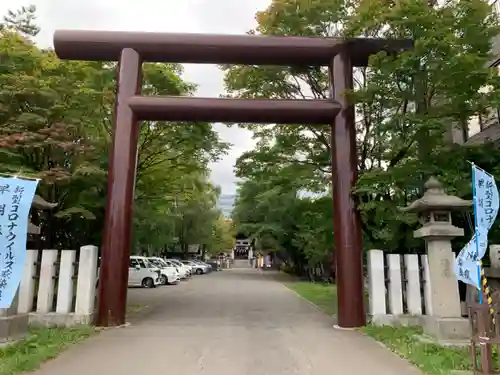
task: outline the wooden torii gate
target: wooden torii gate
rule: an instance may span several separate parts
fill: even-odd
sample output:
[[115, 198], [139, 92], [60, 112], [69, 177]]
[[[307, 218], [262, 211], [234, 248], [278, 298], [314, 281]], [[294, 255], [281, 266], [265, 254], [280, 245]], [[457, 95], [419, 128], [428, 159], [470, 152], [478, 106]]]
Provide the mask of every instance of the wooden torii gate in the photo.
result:
[[[129, 258], [130, 253], [139, 130], [139, 121], [189, 121], [284, 124], [331, 124], [332, 176], [335, 242], [336, 273], [338, 292], [338, 323], [340, 327], [351, 328], [365, 325], [362, 261], [362, 238], [358, 214], [352, 192], [357, 176], [357, 164], [354, 104], [345, 100], [344, 91], [353, 88], [353, 66], [366, 66], [370, 55], [382, 51], [396, 53], [411, 46], [409, 41], [358, 38], [346, 40], [334, 38], [215, 35], [135, 32], [59, 30], [54, 33], [55, 53], [62, 59], [104, 61], [118, 61], [117, 94], [113, 130], [113, 144], [109, 155], [108, 190], [103, 238], [97, 323], [101, 326], [122, 325], [125, 321]], [[178, 97], [141, 97], [142, 62], [156, 62], [304, 66], [329, 66], [331, 100], [254, 100]]]

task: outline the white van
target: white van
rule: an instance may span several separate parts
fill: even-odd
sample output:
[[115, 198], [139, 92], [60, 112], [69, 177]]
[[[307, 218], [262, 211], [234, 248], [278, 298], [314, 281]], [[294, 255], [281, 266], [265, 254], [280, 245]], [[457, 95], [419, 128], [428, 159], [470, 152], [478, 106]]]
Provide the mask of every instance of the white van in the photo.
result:
[[167, 259], [166, 262], [172, 264], [178, 269], [179, 275], [181, 279], [186, 279], [190, 277], [191, 277], [191, 269], [189, 266], [185, 265], [180, 261], [176, 259]]
[[138, 256], [131, 256], [129, 266], [129, 275], [128, 286], [141, 286], [147, 288], [153, 288], [160, 284], [161, 284], [161, 273], [159, 269], [149, 262], [146, 257]]
[[177, 284], [180, 280], [180, 276], [178, 271], [176, 267], [169, 263], [158, 257], [149, 257], [148, 259], [153, 266], [159, 268], [161, 273], [160, 278], [160, 283], [163, 285], [172, 284], [170, 285]]

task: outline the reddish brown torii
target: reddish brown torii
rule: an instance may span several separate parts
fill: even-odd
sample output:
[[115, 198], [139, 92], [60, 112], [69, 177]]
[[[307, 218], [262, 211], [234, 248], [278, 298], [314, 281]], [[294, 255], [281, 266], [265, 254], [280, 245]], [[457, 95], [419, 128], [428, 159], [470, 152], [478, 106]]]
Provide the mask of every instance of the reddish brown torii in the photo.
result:
[[[353, 66], [367, 66], [369, 55], [383, 51], [396, 53], [411, 46], [409, 41], [358, 38], [352, 39], [309, 37], [284, 37], [245, 35], [220, 35], [64, 30], [57, 30], [54, 36], [55, 53], [62, 59], [108, 61], [119, 61], [112, 150], [109, 156], [108, 191], [103, 239], [99, 297], [98, 325], [104, 326], [125, 324], [128, 269], [131, 244], [132, 221], [139, 127], [140, 120], [235, 122], [286, 124], [331, 124], [332, 174], [335, 244], [336, 274], [338, 293], [338, 323], [342, 328], [363, 326], [366, 321], [363, 302], [362, 241], [359, 218], [352, 192], [357, 176], [357, 167], [354, 104], [348, 101], [343, 93], [353, 87]], [[142, 62], [161, 62], [307, 66], [329, 66], [331, 99], [325, 100], [254, 100], [175, 97], [146, 97], [140, 95]]]

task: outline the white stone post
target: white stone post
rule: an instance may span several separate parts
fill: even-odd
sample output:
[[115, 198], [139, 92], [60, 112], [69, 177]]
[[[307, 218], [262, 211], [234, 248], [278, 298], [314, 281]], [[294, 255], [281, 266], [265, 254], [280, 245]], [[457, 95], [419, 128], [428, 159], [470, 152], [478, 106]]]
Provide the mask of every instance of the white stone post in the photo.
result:
[[56, 269], [56, 265], [58, 254], [58, 250], [52, 249], [48, 250], [46, 249], [42, 251], [42, 256], [38, 288], [36, 312], [39, 314], [44, 314], [52, 312], [55, 292], [55, 282], [54, 278]]
[[78, 272], [76, 301], [75, 312], [75, 319], [78, 319], [82, 323], [89, 323], [94, 312], [95, 299], [96, 293], [97, 269], [98, 247], [91, 245], [80, 247], [80, 252]]
[[384, 319], [387, 313], [386, 306], [386, 295], [384, 254], [382, 250], [373, 249], [368, 251], [368, 261], [369, 295], [369, 311], [374, 323]]
[[63, 250], [61, 254], [58, 282], [58, 290], [57, 299], [56, 312], [62, 314], [69, 314], [71, 311], [74, 294], [74, 282], [73, 278], [74, 274], [74, 265], [76, 257], [76, 250]]
[[404, 260], [406, 275], [407, 282], [406, 283], [406, 297], [408, 313], [411, 315], [418, 316], [422, 315], [422, 300], [420, 278], [420, 272], [418, 259], [418, 255], [414, 254], [404, 254]]
[[400, 254], [388, 254], [387, 256], [389, 271], [389, 285], [388, 289], [389, 293], [389, 313], [395, 317], [399, 316], [403, 314], [403, 300], [402, 279], [400, 258]]
[[27, 250], [23, 274], [21, 281], [19, 290], [18, 313], [30, 313], [33, 309], [34, 298], [35, 288], [35, 279], [36, 267], [38, 258], [39, 250]]

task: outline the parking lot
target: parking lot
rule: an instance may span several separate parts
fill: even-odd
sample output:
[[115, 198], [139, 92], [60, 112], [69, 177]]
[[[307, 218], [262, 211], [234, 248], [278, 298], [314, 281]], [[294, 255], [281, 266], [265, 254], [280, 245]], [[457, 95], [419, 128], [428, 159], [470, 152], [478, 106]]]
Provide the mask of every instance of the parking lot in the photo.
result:
[[120, 374], [125, 375], [169, 373], [188, 375], [202, 374], [211, 375], [287, 375], [291, 374], [312, 375], [331, 373], [352, 374], [415, 375], [419, 373], [380, 345], [356, 332], [333, 329], [334, 320], [275, 280], [271, 271], [237, 268], [197, 276], [173, 286], [168, 285], [150, 289], [129, 288], [129, 304], [150, 306], [145, 312], [131, 319], [131, 327], [107, 330], [68, 351], [35, 373], [39, 375], [97, 375]]

